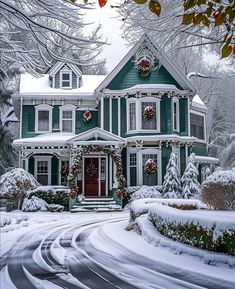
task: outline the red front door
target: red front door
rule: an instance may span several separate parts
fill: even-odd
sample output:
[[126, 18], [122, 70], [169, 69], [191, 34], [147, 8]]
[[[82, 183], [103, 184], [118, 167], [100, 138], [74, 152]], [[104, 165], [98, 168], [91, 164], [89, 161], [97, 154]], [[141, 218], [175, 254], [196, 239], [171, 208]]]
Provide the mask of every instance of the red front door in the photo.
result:
[[93, 158], [85, 158], [84, 174], [85, 176], [84, 180], [85, 184], [84, 189], [85, 189], [84, 194], [86, 196], [98, 196], [99, 194], [99, 158], [91, 157]]

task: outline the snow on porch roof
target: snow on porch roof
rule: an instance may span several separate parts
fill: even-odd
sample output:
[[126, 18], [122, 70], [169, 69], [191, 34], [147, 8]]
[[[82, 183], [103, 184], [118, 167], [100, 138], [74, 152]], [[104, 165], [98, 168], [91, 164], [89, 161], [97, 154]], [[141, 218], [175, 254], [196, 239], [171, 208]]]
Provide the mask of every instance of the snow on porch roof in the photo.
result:
[[72, 133], [49, 133], [47, 134], [39, 135], [35, 137], [31, 138], [25, 138], [14, 140], [13, 143], [14, 146], [31, 146], [29, 145], [38, 146], [48, 146], [52, 145], [55, 146], [59, 146], [66, 145], [68, 140], [75, 137], [76, 135]]
[[93, 95], [94, 91], [100, 84], [104, 79], [107, 76], [103, 75], [83, 75], [82, 78], [81, 85], [79, 88], [73, 89], [62, 89], [54, 88], [50, 86], [49, 74], [42, 75], [42, 76], [38, 78], [33, 76], [29, 74], [21, 74], [20, 85], [20, 94], [23, 95], [54, 95], [52, 96], [61, 95], [77, 95], [75, 96], [84, 95]]
[[197, 156], [196, 154], [195, 158], [195, 162], [198, 163], [204, 163], [219, 164], [219, 160], [218, 158], [203, 156]]

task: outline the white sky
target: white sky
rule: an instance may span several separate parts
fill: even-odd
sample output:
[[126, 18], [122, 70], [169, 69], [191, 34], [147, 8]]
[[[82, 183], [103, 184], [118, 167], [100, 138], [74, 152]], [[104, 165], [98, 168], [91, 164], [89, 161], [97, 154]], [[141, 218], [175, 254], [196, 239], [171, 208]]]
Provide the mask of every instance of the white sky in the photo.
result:
[[[93, 22], [96, 27], [100, 22], [102, 25], [103, 40], [107, 39], [107, 41], [111, 45], [105, 45], [104, 50], [100, 58], [106, 58], [107, 62], [107, 67], [108, 73], [118, 64], [128, 51], [130, 48], [125, 47], [124, 41], [121, 36], [121, 29], [122, 21], [115, 18], [117, 15], [114, 8], [110, 8], [111, 3], [114, 5], [116, 1], [112, 0], [109, 0], [107, 4], [103, 7], [101, 9], [97, 3], [93, 6], [97, 9], [92, 10], [88, 10], [86, 15], [83, 19], [87, 22]], [[87, 29], [91, 30], [90, 24]]]

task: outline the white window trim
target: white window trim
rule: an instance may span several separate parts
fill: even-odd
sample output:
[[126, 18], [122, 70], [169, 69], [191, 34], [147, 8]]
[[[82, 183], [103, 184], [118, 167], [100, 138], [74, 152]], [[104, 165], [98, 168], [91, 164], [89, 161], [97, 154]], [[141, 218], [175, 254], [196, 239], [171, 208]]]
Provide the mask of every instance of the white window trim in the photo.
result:
[[63, 115], [63, 111], [72, 111], [72, 132], [70, 133], [75, 133], [75, 126], [76, 110], [76, 106], [71, 104], [67, 104], [59, 107], [60, 111], [60, 132], [62, 132], [62, 125]]
[[48, 185], [51, 185], [51, 160], [53, 156], [33, 156], [35, 161], [34, 164], [34, 176], [37, 181], [37, 167], [38, 161], [48, 161]]
[[[159, 98], [149, 97], [145, 97], [143, 98], [138, 98], [140, 99], [134, 98], [129, 98], [127, 101], [127, 109], [126, 113], [127, 125], [127, 134], [142, 133], [160, 133], [160, 100]], [[156, 111], [157, 117], [156, 122], [157, 120], [157, 126], [156, 130], [142, 129], [142, 122], [141, 107], [141, 103], [143, 102], [156, 102]], [[130, 130], [130, 122], [129, 109], [130, 103], [136, 103], [136, 129], [134, 130]]]
[[[60, 70], [60, 88], [63, 89], [72, 89], [72, 71], [70, 70], [62, 70], [64, 69]], [[69, 80], [68, 80], [70, 84], [68, 87], [63, 87], [62, 84], [63, 80], [62, 82], [62, 75], [65, 74], [69, 74]]]
[[127, 185], [130, 186], [130, 154], [135, 153], [136, 153], [137, 169], [137, 186], [142, 185], [143, 185], [143, 173], [142, 169], [143, 165], [143, 160], [142, 155], [145, 154], [155, 154], [157, 155], [158, 175], [158, 185], [161, 185], [162, 183], [162, 153], [160, 149], [152, 148], [144, 148], [141, 150], [134, 148], [128, 148], [127, 153]]
[[[172, 116], [173, 126], [173, 131], [178, 132], [180, 131], [179, 115], [179, 99], [174, 97], [172, 103], [172, 114], [173, 118]], [[174, 126], [174, 104], [176, 104], [176, 129]]]
[[[42, 133], [48, 133], [52, 132], [52, 111], [53, 107], [49, 105], [45, 104], [41, 104], [36, 106], [35, 107], [35, 133], [41, 134]], [[39, 111], [49, 111], [49, 130], [47, 131], [39, 131], [38, 126], [38, 119]]]
[[207, 136], [206, 129], [206, 114], [202, 113], [203, 112], [199, 112], [195, 110], [192, 110], [191, 108], [190, 112], [190, 116], [189, 120], [190, 126], [190, 137], [191, 135], [191, 113], [194, 114], [201, 116], [202, 116], [204, 121], [203, 120], [204, 130], [204, 138], [203, 140], [198, 138], [194, 136], [196, 138], [196, 142], [201, 143], [206, 143]]

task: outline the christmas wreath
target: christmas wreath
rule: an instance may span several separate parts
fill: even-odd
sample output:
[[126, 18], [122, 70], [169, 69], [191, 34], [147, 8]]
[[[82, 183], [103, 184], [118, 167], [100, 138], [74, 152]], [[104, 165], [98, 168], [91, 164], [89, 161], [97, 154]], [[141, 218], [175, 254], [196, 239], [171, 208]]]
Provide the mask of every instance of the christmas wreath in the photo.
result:
[[145, 164], [144, 169], [145, 173], [148, 175], [154, 175], [157, 171], [157, 165], [153, 159], [148, 159]]
[[87, 110], [87, 111], [84, 112], [83, 117], [83, 121], [85, 122], [89, 122], [92, 118], [92, 113], [91, 112]]
[[144, 119], [148, 120], [152, 119], [155, 115], [155, 111], [153, 107], [152, 106], [149, 106], [145, 107], [143, 114], [144, 118]]
[[97, 168], [93, 162], [92, 163], [92, 159], [91, 162], [86, 168], [86, 172], [88, 176], [93, 176], [97, 174]]
[[143, 76], [147, 76], [150, 72], [150, 61], [145, 57], [143, 57], [138, 63], [138, 67], [139, 73]]

